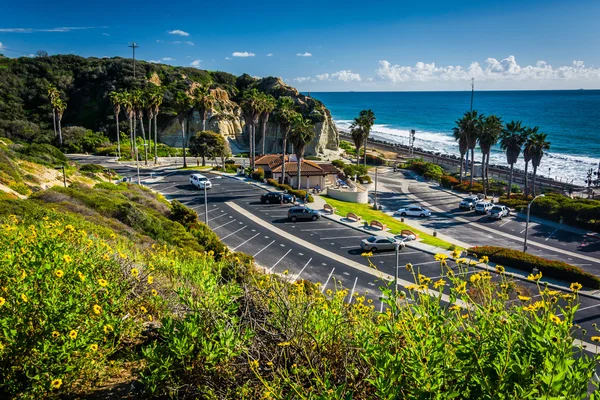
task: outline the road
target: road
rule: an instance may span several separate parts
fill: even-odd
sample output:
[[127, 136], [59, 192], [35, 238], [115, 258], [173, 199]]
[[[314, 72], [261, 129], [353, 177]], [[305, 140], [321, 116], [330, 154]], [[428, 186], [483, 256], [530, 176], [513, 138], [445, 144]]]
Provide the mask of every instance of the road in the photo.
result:
[[[190, 170], [165, 169], [161, 171], [154, 171], [154, 179], [150, 179], [150, 170], [141, 170], [143, 185], [163, 194], [168, 200], [177, 200], [198, 212], [201, 221], [208, 210], [208, 225], [232, 251], [240, 251], [253, 256], [257, 264], [270, 272], [286, 275], [293, 279], [305, 279], [322, 284], [322, 290], [345, 287], [349, 293], [345, 300], [351, 303], [354, 293], [366, 294], [366, 298], [371, 300], [376, 309], [380, 310], [384, 308], [379, 287], [385, 284], [380, 277], [382, 273], [393, 275], [396, 255], [392, 252], [374, 254], [369, 260], [361, 256], [360, 241], [369, 235], [324, 218], [314, 221], [293, 223], [286, 220], [289, 205], [261, 204], [259, 198], [264, 189], [233, 178], [207, 173], [213, 183], [213, 188], [207, 191], [208, 207], [205, 209], [203, 193], [189, 184]], [[441, 272], [440, 263], [434, 260], [433, 254], [408, 247], [401, 251], [399, 261], [400, 266], [410, 263], [422, 274], [434, 280], [439, 279]], [[580, 306], [574, 322], [591, 333], [595, 332], [594, 323], [600, 323], [600, 302], [594, 298], [580, 297]], [[124, 177], [135, 176], [136, 172], [132, 167], [108, 163], [101, 158], [88, 156], [70, 158], [83, 162], [107, 165]], [[520, 280], [519, 285], [535, 299], [538, 291], [533, 283]], [[404, 268], [399, 268], [399, 278], [412, 283], [414, 277]], [[481, 270], [472, 267], [461, 273], [468, 276]], [[576, 337], [589, 342], [579, 331], [575, 331]]]
[[[415, 179], [410, 172], [395, 172], [390, 168], [379, 168], [378, 181], [390, 192], [378, 192], [378, 201], [386, 211], [393, 211], [409, 205], [420, 204], [431, 210], [433, 215], [427, 219], [416, 219], [418, 223], [425, 227], [436, 230], [443, 234], [474, 246], [494, 245], [522, 250], [525, 227], [525, 219], [514, 215], [499, 221], [495, 221], [471, 211], [459, 209], [460, 196], [450, 193], [437, 185], [426, 182], [419, 178]], [[579, 267], [600, 277], [600, 240], [592, 241], [581, 234], [534, 222], [529, 223], [528, 252], [545, 258], [560, 260]]]

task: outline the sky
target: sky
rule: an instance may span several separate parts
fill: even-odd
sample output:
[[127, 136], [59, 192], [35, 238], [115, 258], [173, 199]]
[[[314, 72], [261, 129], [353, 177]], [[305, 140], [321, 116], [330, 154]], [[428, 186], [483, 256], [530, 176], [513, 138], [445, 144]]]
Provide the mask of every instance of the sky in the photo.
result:
[[166, 64], [224, 71], [238, 75], [245, 73], [258, 77], [276, 76], [302, 91], [351, 91], [470, 90], [472, 77], [478, 90], [586, 89], [600, 88], [600, 51], [598, 53], [600, 0], [503, 0], [357, 1], [305, 0], [301, 2], [264, 1], [179, 1], [161, 2], [150, 0], [81, 2], [77, 0], [12, 2], [3, 8], [3, 17], [0, 23], [0, 53], [10, 57], [31, 56], [41, 49], [51, 54], [75, 54], [87, 57], [131, 57], [130, 42], [137, 42], [136, 58]]

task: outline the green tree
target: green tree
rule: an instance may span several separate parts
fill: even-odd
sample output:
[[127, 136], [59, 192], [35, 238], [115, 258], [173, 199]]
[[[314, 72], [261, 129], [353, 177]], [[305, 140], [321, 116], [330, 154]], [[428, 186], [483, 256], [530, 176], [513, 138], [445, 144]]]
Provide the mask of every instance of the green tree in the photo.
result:
[[529, 164], [532, 159], [532, 147], [531, 136], [538, 132], [539, 127], [524, 127], [524, 134], [526, 135], [527, 139], [524, 145], [523, 150], [523, 156], [525, 164], [525, 188], [524, 193], [526, 200], [529, 195], [529, 185], [528, 168]]
[[144, 162], [146, 166], [148, 163], [148, 148], [146, 140], [145, 130], [143, 120], [144, 115], [144, 111], [146, 108], [146, 102], [147, 100], [145, 92], [139, 89], [133, 90], [133, 95], [135, 115], [139, 121], [142, 134], [143, 143], [144, 151]]
[[298, 113], [294, 109], [294, 102], [292, 98], [287, 96], [283, 96], [278, 99], [277, 107], [275, 111], [275, 114], [282, 133], [282, 183], [285, 183], [285, 162], [287, 147], [287, 141], [293, 121], [297, 118]]
[[306, 147], [316, 136], [313, 125], [310, 121], [306, 120], [299, 114], [298, 115], [293, 122], [290, 136], [290, 140], [294, 146], [294, 150], [297, 158], [297, 189], [301, 190], [301, 162], [305, 152]]
[[190, 139], [189, 148], [190, 154], [195, 157], [202, 157], [202, 166], [206, 166], [206, 157], [213, 158], [219, 157], [224, 158], [229, 151], [227, 142], [221, 134], [210, 131], [201, 131], [195, 133]]
[[512, 121], [507, 123], [500, 136], [500, 142], [502, 150], [506, 151], [507, 162], [510, 166], [509, 182], [508, 187], [508, 198], [510, 198], [512, 190], [513, 175], [514, 165], [517, 161], [522, 147], [526, 140], [526, 136], [521, 121]]
[[62, 130], [61, 123], [63, 116], [65, 110], [66, 110], [67, 106], [66, 102], [65, 102], [59, 97], [58, 99], [57, 97], [55, 104], [56, 114], [58, 129], [59, 140], [59, 144], [61, 147], [63, 143], [62, 136]]
[[531, 135], [528, 140], [530, 144], [531, 160], [533, 168], [533, 183], [532, 188], [533, 196], [537, 195], [535, 185], [536, 181], [537, 171], [543, 157], [545, 151], [549, 151], [551, 143], [547, 141], [547, 134], [540, 132], [536, 132]]
[[355, 118], [355, 122], [351, 125], [350, 130], [351, 137], [356, 149], [356, 153], [357, 165], [359, 165], [360, 161], [360, 150], [363, 144], [365, 139], [365, 135], [362, 127], [357, 122]]
[[182, 91], [178, 91], [175, 96], [175, 108], [177, 113], [177, 117], [182, 129], [182, 136], [183, 158], [183, 167], [186, 168], [187, 166], [186, 149], [186, 138], [185, 123], [188, 116], [192, 107], [192, 99], [188, 95], [188, 94]]
[[250, 166], [253, 171], [255, 168], [256, 130], [261, 112], [261, 94], [254, 88], [244, 92], [241, 105], [249, 135], [250, 159]]
[[271, 113], [275, 110], [277, 103], [275, 99], [272, 95], [261, 93], [260, 119], [262, 127], [262, 155], [266, 154], [265, 153], [267, 126]]
[[54, 135], [57, 136], [56, 115], [56, 102], [60, 97], [60, 93], [54, 85], [50, 84], [47, 87], [47, 93], [51, 104], [53, 121]]
[[162, 105], [164, 97], [164, 89], [155, 85], [151, 92], [152, 93], [151, 98], [152, 114], [154, 118], [154, 161], [156, 165], [158, 162], [157, 148], [158, 146], [158, 138], [157, 117], [159, 113], [161, 105]]
[[489, 178], [488, 174], [491, 148], [497, 143], [503, 127], [501, 119], [495, 115], [486, 116], [483, 121], [480, 132], [479, 141], [480, 148], [483, 156], [482, 165], [482, 178], [484, 182], [484, 194], [486, 197], [489, 190]]
[[199, 111], [202, 118], [202, 131], [206, 131], [206, 121], [208, 116], [208, 112], [213, 108], [216, 100], [210, 91], [206, 86], [200, 86], [195, 89], [194, 94], [194, 105]]
[[367, 142], [372, 128], [376, 119], [374, 113], [371, 109], [366, 110], [362, 110], [359, 114], [358, 120], [354, 120], [361, 126], [364, 136], [364, 165], [366, 165], [367, 155]]
[[461, 118], [455, 122], [456, 126], [453, 129], [453, 135], [456, 141], [458, 141], [460, 156], [460, 165], [459, 178], [461, 185], [463, 181], [463, 170], [465, 154], [467, 153], [468, 149], [468, 142], [466, 133], [464, 128], [463, 119]]
[[471, 159], [470, 178], [470, 187], [473, 187], [474, 169], [474, 150], [477, 144], [478, 139], [482, 127], [483, 115], [478, 114], [476, 110], [466, 112], [462, 118], [457, 121], [457, 125], [459, 125], [459, 148], [460, 146], [460, 137], [464, 135], [464, 139], [466, 142], [467, 149], [470, 150]]
[[120, 139], [119, 116], [123, 102], [123, 96], [121, 92], [112, 91], [109, 95], [110, 100], [112, 104], [115, 115], [116, 122], [117, 138], [117, 153], [119, 159], [121, 156]]

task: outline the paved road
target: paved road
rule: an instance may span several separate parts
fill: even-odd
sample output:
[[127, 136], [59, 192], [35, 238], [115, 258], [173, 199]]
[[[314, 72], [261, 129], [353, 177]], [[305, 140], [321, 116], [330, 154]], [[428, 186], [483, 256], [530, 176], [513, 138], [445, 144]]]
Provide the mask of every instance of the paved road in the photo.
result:
[[[450, 193], [436, 185], [432, 185], [420, 179], [414, 179], [410, 173], [395, 172], [391, 169], [382, 169], [378, 175], [379, 182], [391, 192], [379, 192], [378, 200], [388, 212], [416, 203], [424, 204], [434, 212], [430, 219], [417, 219], [419, 224], [474, 246], [495, 245], [522, 250], [525, 225], [524, 218], [513, 215], [500, 221], [494, 221], [473, 211], [459, 210], [460, 197]], [[530, 222], [528, 240], [530, 253], [544, 258], [561, 260], [600, 276], [600, 240], [592, 241], [582, 235], [551, 226]], [[412, 196], [406, 195], [406, 189]]]

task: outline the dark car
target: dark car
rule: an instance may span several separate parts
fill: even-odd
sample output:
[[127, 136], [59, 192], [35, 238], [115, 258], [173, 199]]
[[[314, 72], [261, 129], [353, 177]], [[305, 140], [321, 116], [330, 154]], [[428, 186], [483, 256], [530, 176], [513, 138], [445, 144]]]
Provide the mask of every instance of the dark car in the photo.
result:
[[261, 195], [260, 200], [262, 204], [269, 203], [292, 203], [296, 200], [295, 196], [286, 193], [280, 192], [268, 192]]
[[315, 221], [319, 219], [321, 215], [318, 211], [311, 209], [307, 207], [296, 206], [288, 209], [288, 219], [295, 222], [299, 220], [310, 220]]

